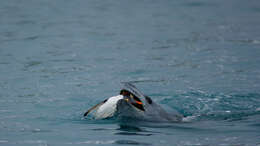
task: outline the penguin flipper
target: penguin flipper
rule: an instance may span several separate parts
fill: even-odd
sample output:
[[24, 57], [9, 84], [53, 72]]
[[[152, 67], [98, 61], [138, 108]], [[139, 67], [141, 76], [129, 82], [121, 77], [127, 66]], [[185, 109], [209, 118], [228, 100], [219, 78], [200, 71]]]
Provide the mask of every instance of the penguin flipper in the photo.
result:
[[88, 111], [84, 113], [84, 117], [86, 117], [89, 113], [97, 108], [105, 103], [108, 99], [107, 99], [103, 101], [102, 102], [97, 104], [89, 109]]

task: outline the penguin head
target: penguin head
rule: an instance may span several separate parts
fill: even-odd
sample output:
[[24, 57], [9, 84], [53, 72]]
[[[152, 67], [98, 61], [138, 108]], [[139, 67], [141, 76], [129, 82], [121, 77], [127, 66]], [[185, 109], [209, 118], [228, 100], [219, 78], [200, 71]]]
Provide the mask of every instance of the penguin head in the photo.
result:
[[135, 107], [136, 108], [140, 110], [145, 111], [143, 101], [142, 103], [141, 99], [129, 91], [125, 89], [123, 89], [120, 91], [120, 95], [123, 95], [125, 100]]

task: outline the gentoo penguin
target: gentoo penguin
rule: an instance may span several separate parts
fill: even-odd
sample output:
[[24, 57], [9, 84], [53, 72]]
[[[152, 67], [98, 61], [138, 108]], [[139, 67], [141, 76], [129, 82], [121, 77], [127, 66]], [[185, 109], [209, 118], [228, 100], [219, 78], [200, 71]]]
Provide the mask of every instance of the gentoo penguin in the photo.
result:
[[94, 117], [96, 119], [105, 119], [110, 118], [115, 116], [123, 118], [134, 118], [147, 121], [154, 121], [159, 122], [157, 121], [166, 122], [181, 122], [183, 118], [184, 117], [180, 114], [176, 112], [172, 113], [170, 113], [164, 110], [160, 105], [156, 103], [149, 97], [145, 95], [132, 84], [130, 83], [124, 83], [123, 82], [124, 86], [121, 90], [119, 95], [111, 97], [96, 105], [89, 109], [83, 116], [87, 116], [90, 112], [96, 110]]

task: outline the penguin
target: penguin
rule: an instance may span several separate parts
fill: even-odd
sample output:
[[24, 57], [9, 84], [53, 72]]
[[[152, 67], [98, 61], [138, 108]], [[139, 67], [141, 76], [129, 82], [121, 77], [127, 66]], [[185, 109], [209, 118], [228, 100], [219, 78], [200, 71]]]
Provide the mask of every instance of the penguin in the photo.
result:
[[127, 118], [137, 119], [140, 120], [156, 122], [180, 122], [183, 120], [183, 116], [177, 112], [171, 113], [170, 113], [165, 110], [158, 104], [152, 100], [149, 96], [145, 95], [132, 84], [128, 82], [124, 82], [123, 87], [120, 91], [119, 95], [111, 97], [92, 107], [86, 112], [85, 111], [84, 117], [85, 117], [90, 113], [95, 110], [94, 117], [96, 119], [106, 119], [114, 117]]

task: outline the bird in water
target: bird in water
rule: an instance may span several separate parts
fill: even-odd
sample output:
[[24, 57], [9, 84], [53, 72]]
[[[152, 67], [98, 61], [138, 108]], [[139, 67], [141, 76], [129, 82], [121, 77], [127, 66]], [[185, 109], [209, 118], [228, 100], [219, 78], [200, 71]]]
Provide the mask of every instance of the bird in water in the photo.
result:
[[114, 117], [125, 118], [137, 119], [146, 121], [163, 122], [180, 122], [183, 120], [183, 116], [180, 114], [176, 112], [172, 112], [170, 113], [165, 110], [158, 104], [154, 102], [151, 98], [146, 95], [145, 95], [132, 84], [127, 82], [123, 83], [124, 87], [120, 90], [120, 94], [116, 96], [111, 97], [92, 107], [84, 114], [84, 117], [88, 115], [93, 111], [96, 111], [94, 115], [95, 120], [96, 119], [106, 119]]

